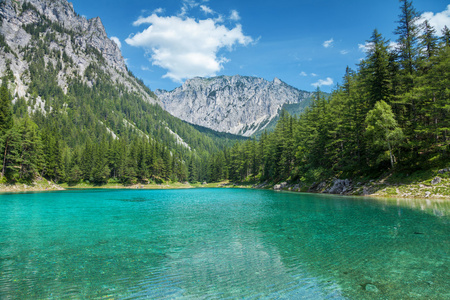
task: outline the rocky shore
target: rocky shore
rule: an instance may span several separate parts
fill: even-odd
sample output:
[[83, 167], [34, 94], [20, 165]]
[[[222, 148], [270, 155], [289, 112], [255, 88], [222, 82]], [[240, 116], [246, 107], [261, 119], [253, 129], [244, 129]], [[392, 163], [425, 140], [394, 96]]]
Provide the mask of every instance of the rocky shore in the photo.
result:
[[300, 182], [283, 182], [273, 185], [266, 183], [252, 186], [255, 188], [268, 188], [279, 191], [283, 190], [287, 191], [306, 192], [345, 195], [406, 198], [433, 198], [450, 199], [450, 167], [439, 170], [433, 177], [426, 180], [420, 180], [407, 183], [391, 182], [388, 177], [376, 180], [370, 180], [366, 182], [358, 181], [350, 179], [339, 179], [335, 178], [327, 181], [317, 182], [308, 185]]
[[44, 179], [39, 179], [29, 184], [0, 184], [0, 192], [4, 193], [17, 192], [30, 192], [47, 191], [51, 191], [64, 190], [64, 188], [52, 182], [48, 181]]

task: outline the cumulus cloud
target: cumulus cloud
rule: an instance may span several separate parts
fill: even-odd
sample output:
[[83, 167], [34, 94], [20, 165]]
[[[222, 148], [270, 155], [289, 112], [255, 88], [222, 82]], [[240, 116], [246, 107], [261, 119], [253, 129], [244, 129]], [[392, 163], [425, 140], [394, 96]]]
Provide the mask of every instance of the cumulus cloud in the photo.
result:
[[232, 10], [230, 14], [230, 20], [237, 21], [239, 21], [241, 19], [239, 14], [236, 10]]
[[342, 50], [339, 52], [343, 55], [345, 55], [349, 53], [349, 51], [347, 50]]
[[329, 77], [325, 80], [320, 79], [318, 82], [312, 84], [312, 86], [317, 87], [334, 85], [332, 84], [334, 83], [332, 78]]
[[122, 45], [119, 38], [114, 36], [113, 35], [110, 39], [119, 47], [120, 50], [122, 46]]
[[302, 71], [299, 75], [304, 77], [308, 76], [306, 72]]
[[129, 45], [146, 49], [152, 63], [169, 71], [163, 76], [179, 83], [184, 79], [199, 76], [215, 76], [217, 72], [223, 68], [223, 64], [229, 61], [227, 58], [218, 56], [219, 50], [225, 48], [231, 51], [234, 45], [249, 45], [253, 40], [252, 38], [243, 34], [241, 25], [236, 25], [233, 29], [229, 29], [223, 25], [219, 25], [214, 19], [196, 20], [191, 18], [175, 16], [167, 17], [161, 17], [154, 14], [145, 18], [142, 17], [135, 21], [133, 25], [151, 24], [148, 28], [126, 39], [126, 41]]
[[435, 14], [432, 12], [426, 12], [421, 15], [420, 21], [428, 20], [431, 26], [435, 28], [436, 30], [436, 34], [440, 36], [441, 34], [442, 36], [442, 29], [446, 26], [450, 28], [450, 3], [445, 10], [441, 12]]
[[332, 45], [334, 41], [334, 40], [332, 37], [331, 39], [323, 42], [323, 46], [326, 48], [332, 47]]
[[311, 76], [315, 77], [319, 76], [317, 74], [313, 73], [311, 73]]

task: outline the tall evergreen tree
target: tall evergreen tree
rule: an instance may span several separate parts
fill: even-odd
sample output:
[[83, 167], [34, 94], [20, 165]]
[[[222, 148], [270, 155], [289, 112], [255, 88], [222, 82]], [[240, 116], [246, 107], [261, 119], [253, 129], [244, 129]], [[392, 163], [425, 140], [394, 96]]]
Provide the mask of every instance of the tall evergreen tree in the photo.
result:
[[0, 87], [0, 136], [3, 134], [13, 126], [12, 110], [11, 103], [10, 95], [8, 89], [7, 84], [5, 79], [3, 79], [3, 83]]
[[[415, 70], [418, 53], [417, 42], [420, 29], [417, 21], [420, 16], [414, 7], [411, 0], [398, 0], [401, 4], [401, 13], [399, 16], [398, 26], [394, 32], [398, 37], [397, 41], [398, 45], [398, 52], [401, 64], [407, 75], [412, 76]], [[412, 87], [412, 82], [409, 78], [408, 83], [408, 89]]]

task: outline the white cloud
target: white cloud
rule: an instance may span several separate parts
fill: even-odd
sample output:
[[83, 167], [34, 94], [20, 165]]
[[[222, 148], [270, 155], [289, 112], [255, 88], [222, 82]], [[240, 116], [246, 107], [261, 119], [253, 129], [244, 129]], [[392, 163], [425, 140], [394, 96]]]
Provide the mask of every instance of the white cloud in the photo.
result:
[[365, 44], [358, 44], [358, 47], [361, 52], [365, 52], [366, 53], [372, 50], [374, 46], [374, 44], [370, 42], [366, 42]]
[[237, 21], [239, 21], [241, 19], [239, 14], [236, 10], [232, 10], [230, 14], [230, 20]]
[[393, 50], [397, 50], [400, 46], [399, 43], [392, 41], [390, 41], [389, 45], [389, 49]]
[[331, 39], [323, 42], [323, 46], [326, 48], [332, 47], [332, 45], [334, 41], [334, 40], [332, 37]]
[[329, 77], [325, 80], [320, 79], [318, 82], [312, 84], [312, 86], [316, 87], [327, 86], [333, 85], [333, 83], [334, 83], [332, 78]]
[[119, 38], [118, 38], [114, 36], [110, 37], [110, 38], [119, 48], [120, 50], [122, 46], [122, 45]]
[[349, 51], [347, 50], [342, 50], [339, 52], [343, 55], [345, 55], [349, 53]]
[[210, 8], [204, 5], [201, 5], [200, 7], [202, 11], [206, 14], [214, 14], [214, 11]]
[[440, 36], [442, 35], [442, 29], [446, 26], [450, 28], [450, 3], [445, 10], [441, 12], [435, 14], [432, 12], [426, 12], [421, 15], [420, 21], [423, 22], [424, 20], [428, 20], [431, 26], [435, 28], [436, 30], [436, 34]]
[[224, 21], [224, 17], [221, 15], [219, 15], [213, 20], [217, 23], [223, 23]]
[[153, 13], [154, 14], [161, 14], [165, 11], [164, 10], [163, 8], [158, 8], [154, 10]]
[[304, 77], [308, 76], [306, 72], [302, 71], [299, 75]]
[[319, 76], [317, 74], [313, 73], [311, 73], [311, 76], [315, 77]]
[[141, 66], [141, 70], [144, 71], [150, 71], [150, 68], [146, 66]]
[[236, 25], [233, 29], [229, 29], [223, 25], [219, 25], [212, 19], [201, 20], [197, 21], [191, 18], [174, 16], [168, 17], [160, 17], [154, 14], [146, 18], [139, 18], [133, 25], [150, 24], [148, 28], [126, 39], [126, 41], [129, 45], [146, 49], [150, 57], [151, 63], [169, 71], [163, 77], [172, 79], [173, 81], [180, 82], [184, 79], [199, 76], [213, 76], [223, 68], [223, 64], [229, 61], [227, 58], [218, 56], [219, 50], [225, 48], [231, 51], [233, 46], [238, 45], [247, 45], [253, 42], [252, 38], [243, 34], [241, 25]]

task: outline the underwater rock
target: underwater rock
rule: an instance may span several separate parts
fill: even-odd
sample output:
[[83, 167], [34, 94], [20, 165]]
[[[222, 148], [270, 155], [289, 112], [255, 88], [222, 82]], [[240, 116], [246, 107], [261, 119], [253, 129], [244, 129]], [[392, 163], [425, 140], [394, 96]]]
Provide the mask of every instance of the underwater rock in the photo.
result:
[[371, 292], [378, 293], [379, 291], [377, 287], [375, 285], [371, 284], [366, 284], [365, 289], [366, 291]]

